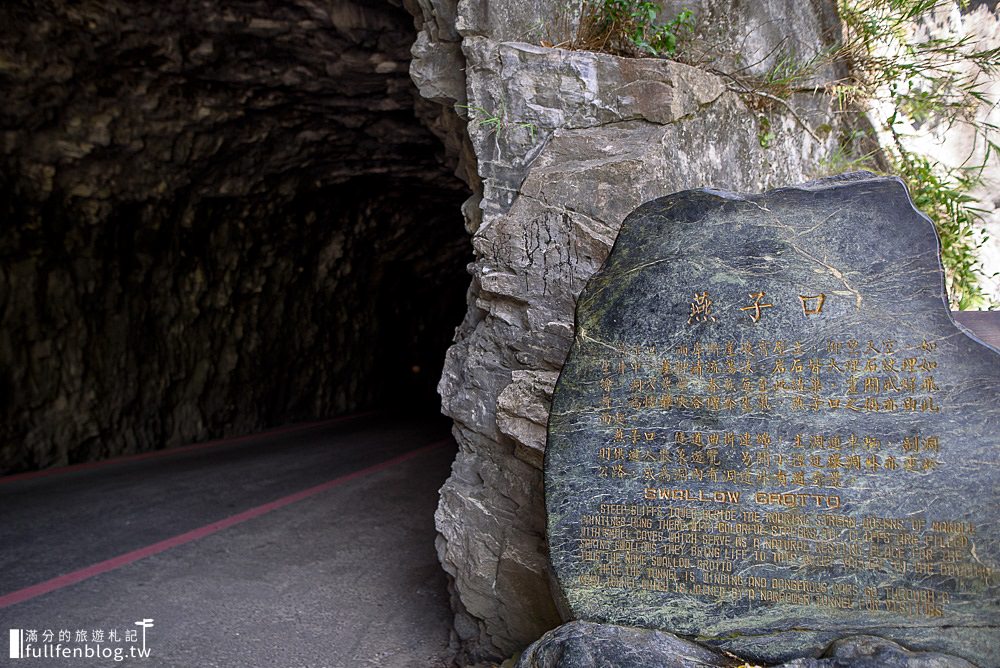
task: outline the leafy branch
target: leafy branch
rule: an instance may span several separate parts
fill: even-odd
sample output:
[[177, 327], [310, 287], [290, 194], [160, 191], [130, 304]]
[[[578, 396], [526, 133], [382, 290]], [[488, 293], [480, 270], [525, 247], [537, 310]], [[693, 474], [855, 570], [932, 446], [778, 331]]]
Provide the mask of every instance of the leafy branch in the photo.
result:
[[[984, 271], [977, 253], [984, 242], [983, 211], [975, 206], [971, 193], [982, 184], [983, 168], [999, 148], [994, 139], [996, 127], [976, 117], [978, 108], [989, 101], [979, 81], [1000, 71], [1000, 49], [981, 49], [970, 35], [935, 36], [924, 26], [937, 12], [948, 9], [953, 3], [940, 0], [838, 0], [838, 9], [845, 28], [845, 39], [837, 55], [847, 66], [849, 78], [835, 84], [835, 92], [844, 103], [861, 109], [872, 108], [879, 102], [891, 110], [881, 122], [881, 129], [890, 139], [882, 145], [890, 166], [907, 184], [915, 205], [931, 218], [940, 236], [949, 298], [953, 306], [961, 309], [985, 306], [989, 303], [979, 283]], [[980, 164], [951, 168], [907, 148], [905, 138], [910, 129], [923, 124], [948, 128], [958, 123], [968, 126], [984, 152]]]
[[[765, 75], [756, 77], [723, 73], [730, 81], [730, 89], [740, 94], [758, 113], [764, 105], [782, 105], [815, 140], [820, 138], [790, 103], [793, 94], [825, 91], [836, 99], [848, 126], [865, 126], [872, 120], [881, 136], [879, 155], [868, 153], [858, 162], [874, 171], [890, 170], [905, 180], [916, 205], [933, 220], [941, 240], [949, 297], [954, 308], [976, 308], [989, 302], [979, 284], [983, 270], [977, 254], [983, 242], [983, 211], [975, 207], [971, 193], [982, 184], [982, 171], [989, 159], [1000, 149], [995, 140], [996, 127], [976, 116], [979, 109], [990, 102], [979, 81], [1000, 71], [1000, 49], [981, 49], [970, 35], [935, 36], [926, 25], [935, 13], [953, 5], [949, 0], [836, 0], [844, 31], [841, 43], [803, 59], [789, 53], [768, 53], [774, 63]], [[913, 127], [926, 126], [948, 128], [960, 123], [969, 127], [983, 156], [980, 164], [951, 168], [908, 149], [906, 140]], [[838, 69], [848, 74], [839, 80], [817, 85], [817, 74]], [[841, 155], [831, 162], [851, 162]]]

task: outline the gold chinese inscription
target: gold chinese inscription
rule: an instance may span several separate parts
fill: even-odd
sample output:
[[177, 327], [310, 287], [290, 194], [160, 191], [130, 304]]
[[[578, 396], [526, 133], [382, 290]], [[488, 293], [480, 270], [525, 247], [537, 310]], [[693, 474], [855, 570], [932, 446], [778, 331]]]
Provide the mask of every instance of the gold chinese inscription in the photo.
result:
[[755, 293], [749, 293], [749, 297], [754, 300], [749, 306], [739, 308], [742, 311], [754, 311], [748, 314], [752, 321], [755, 323], [760, 321], [762, 313], [762, 309], [767, 308], [772, 308], [775, 306], [770, 303], [762, 303], [763, 298], [767, 295], [762, 291]]
[[800, 341], [775, 340], [681, 344], [670, 350], [642, 347], [630, 352], [622, 348], [622, 356], [596, 359], [602, 391], [599, 408], [605, 410], [617, 407], [635, 411], [676, 408], [741, 413], [787, 410], [797, 413], [825, 411], [880, 413], [941, 413], [934, 341], [897, 351], [897, 341], [828, 340], [822, 350], [806, 351]]
[[822, 313], [822, 309], [825, 301], [825, 294], [821, 293], [819, 295], [811, 296], [803, 295], [799, 295], [803, 310], [803, 315], [817, 315]]
[[694, 298], [690, 304], [690, 315], [688, 319], [688, 324], [692, 324], [696, 322], [705, 322], [710, 321], [715, 322], [716, 318], [711, 314], [711, 310], [713, 302], [706, 290], [702, 292], [694, 294]]
[[[711, 297], [708, 290], [695, 292], [689, 304], [689, 316], [687, 320], [688, 325], [709, 322], [718, 322], [712, 310], [715, 302]], [[752, 302], [738, 309], [747, 313], [753, 323], [759, 322], [762, 318], [764, 309], [776, 308], [775, 304], [771, 301], [764, 302], [767, 293], [762, 291], [747, 293]], [[804, 317], [808, 317], [823, 314], [823, 309], [828, 297], [824, 292], [815, 294], [799, 294], [798, 296]]]
[[[678, 593], [718, 602], [753, 601], [815, 606], [846, 611], [887, 612], [930, 619], [943, 617], [955, 594], [977, 591], [1000, 578], [996, 564], [981, 562], [974, 553], [977, 526], [964, 520], [845, 514], [845, 490], [911, 476], [915, 478], [949, 465], [944, 457], [951, 445], [937, 431], [913, 428], [890, 434], [861, 427], [776, 429], [751, 423], [722, 429], [675, 423], [662, 411], [680, 407], [710, 416], [826, 412], [932, 415], [942, 413], [936, 341], [859, 340], [838, 338], [804, 344], [796, 340], [687, 341], [670, 346], [614, 343], [612, 356], [604, 348], [593, 358], [595, 428], [602, 437], [591, 454], [594, 476], [606, 484], [641, 489], [641, 496], [620, 504], [596, 504], [583, 514], [577, 540], [584, 569], [576, 576], [583, 586]], [[887, 576], [879, 582], [853, 577], [820, 579], [814, 570], [834, 567], [856, 575], [877, 571]], [[736, 568], [741, 562], [792, 570], [796, 575], [760, 575]], [[822, 312], [824, 297], [799, 294], [804, 316]], [[751, 294], [750, 319], [769, 306], [763, 292]], [[943, 578], [954, 581], [954, 590], [924, 583]], [[706, 291], [697, 315], [712, 316]]]

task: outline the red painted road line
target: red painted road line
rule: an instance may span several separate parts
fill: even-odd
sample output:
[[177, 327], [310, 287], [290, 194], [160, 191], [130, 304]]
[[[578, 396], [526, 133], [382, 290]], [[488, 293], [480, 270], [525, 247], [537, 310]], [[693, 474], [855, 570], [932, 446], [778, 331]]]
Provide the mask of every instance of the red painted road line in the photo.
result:
[[450, 438], [416, 449], [380, 463], [328, 481], [198, 528], [89, 566], [7, 594], [0, 597], [0, 609], [14, 605], [63, 588], [132, 563], [139, 560], [205, 537], [318, 494], [355, 479], [376, 473], [426, 453], [440, 448], [449, 442]]
[[0, 484], [16, 481], [98, 468], [119, 463], [125, 463], [188, 453], [216, 447], [253, 441], [257, 439], [322, 427], [357, 418], [373, 415], [374, 410], [315, 422], [300, 423], [246, 435], [213, 440], [202, 443], [181, 446], [132, 455], [126, 455], [98, 461], [56, 467], [6, 476], [0, 476]]

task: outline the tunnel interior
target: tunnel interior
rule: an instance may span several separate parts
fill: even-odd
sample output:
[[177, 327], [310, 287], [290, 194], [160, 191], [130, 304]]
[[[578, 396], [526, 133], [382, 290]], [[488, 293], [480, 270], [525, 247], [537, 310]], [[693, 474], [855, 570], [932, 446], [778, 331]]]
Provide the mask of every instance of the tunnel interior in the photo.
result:
[[463, 315], [471, 252], [460, 209], [470, 190], [456, 175], [457, 161], [433, 131], [446, 108], [419, 98], [408, 72], [415, 20], [405, 9], [387, 2], [63, 2], [7, 2], [0, 10], [0, 85], [7, 103], [0, 108], [3, 146], [0, 199], [0, 475], [139, 452], [368, 409], [437, 414], [436, 386], [447, 347]]

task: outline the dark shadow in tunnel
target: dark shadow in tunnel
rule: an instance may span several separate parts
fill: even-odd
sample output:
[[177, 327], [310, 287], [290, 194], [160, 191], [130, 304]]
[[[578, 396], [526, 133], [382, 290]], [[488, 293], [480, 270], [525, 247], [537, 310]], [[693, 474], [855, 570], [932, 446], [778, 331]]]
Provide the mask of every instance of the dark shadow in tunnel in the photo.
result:
[[374, 408], [400, 414], [434, 416], [440, 414], [440, 399], [437, 392], [446, 352], [465, 313], [468, 282], [467, 264], [473, 260], [471, 245], [462, 224], [461, 203], [470, 193], [463, 187], [452, 190], [432, 189], [420, 183], [400, 185], [395, 195], [379, 192], [379, 206], [373, 213], [379, 220], [380, 229], [390, 226], [380, 237], [380, 257], [372, 277], [371, 298], [374, 304], [371, 343], [375, 349], [371, 367], [372, 379], [370, 390]]
[[452, 189], [420, 181], [363, 175], [346, 182], [298, 195], [276, 215], [269, 232], [252, 244], [242, 243], [253, 264], [266, 266], [274, 257], [256, 257], [260, 244], [270, 249], [268, 254], [295, 258], [298, 270], [288, 282], [264, 281], [257, 309], [276, 311], [262, 318], [256, 354], [239, 356], [249, 364], [240, 370], [245, 382], [237, 385], [228, 402], [238, 405], [244, 394], [239, 387], [267, 386], [267, 395], [254, 401], [266, 411], [266, 422], [275, 425], [365, 410], [433, 418], [440, 414], [440, 400], [436, 389], [447, 350], [464, 315], [472, 249], [462, 221], [461, 204], [469, 193], [456, 178]]
[[466, 275], [441, 277], [449, 280], [430, 280], [421, 276], [413, 265], [396, 261], [386, 267], [378, 291], [376, 312], [377, 342], [375, 367], [376, 387], [376, 407], [395, 406], [401, 413], [430, 415], [440, 410], [440, 398], [437, 391], [446, 351], [452, 341], [455, 328], [463, 319], [465, 307]]
[[436, 385], [453, 331], [462, 322], [471, 250], [460, 207], [471, 192], [455, 171], [477, 178], [461, 156], [470, 152], [453, 108], [421, 97], [409, 75], [410, 47], [416, 37], [413, 16], [397, 3], [337, 2], [320, 28], [312, 5], [197, 3], [181, 11], [170, 3], [45, 2], [0, 7], [0, 59], [18, 64], [0, 77], [6, 143], [0, 161], [0, 352], [0, 474], [106, 459], [371, 409], [439, 414]]

